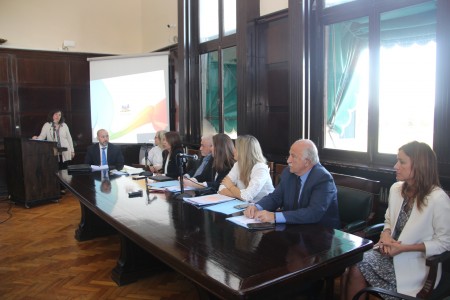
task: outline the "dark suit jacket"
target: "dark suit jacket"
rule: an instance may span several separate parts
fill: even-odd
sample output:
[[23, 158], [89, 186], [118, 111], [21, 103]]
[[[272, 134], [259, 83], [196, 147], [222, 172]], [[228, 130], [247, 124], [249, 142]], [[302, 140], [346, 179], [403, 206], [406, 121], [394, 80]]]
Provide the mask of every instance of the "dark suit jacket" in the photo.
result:
[[231, 169], [228, 169], [217, 173], [217, 177], [214, 176], [216, 176], [216, 172], [213, 167], [211, 170], [212, 174], [212, 181], [207, 181], [207, 186], [217, 193], [218, 190], [222, 181], [228, 174]]
[[[108, 143], [107, 154], [107, 160], [110, 170], [115, 168], [119, 170], [123, 169], [124, 163], [124, 158], [122, 153], [120, 147], [110, 143]], [[87, 150], [84, 163], [91, 165], [100, 165], [101, 161], [99, 144], [97, 143], [88, 147]]]
[[[174, 178], [178, 178], [180, 176], [180, 172], [178, 162], [177, 154], [182, 153], [184, 153], [183, 148], [178, 148], [180, 149], [174, 149], [171, 154], [169, 158], [168, 155], [168, 151], [163, 151], [163, 160], [162, 173], [164, 173], [165, 166], [166, 164], [166, 160], [169, 159], [169, 160], [167, 168], [166, 176]], [[185, 166], [183, 161], [183, 163], [183, 175], [184, 173]]]
[[293, 210], [294, 198], [296, 202], [296, 184], [298, 176], [290, 172], [290, 168], [285, 168], [281, 176], [280, 183], [273, 192], [256, 203], [266, 210], [271, 211], [281, 208], [286, 219], [286, 223], [302, 224], [317, 223], [334, 228], [341, 228], [338, 208], [337, 195], [337, 190], [333, 179], [330, 173], [320, 164], [316, 164], [311, 170], [306, 182], [304, 182], [301, 197], [300, 195], [301, 203], [299, 209]]
[[[211, 156], [202, 172], [194, 178], [199, 182], [209, 182], [213, 181], [214, 174], [213, 173], [212, 168], [214, 160], [215, 159]], [[198, 168], [195, 168], [189, 172], [189, 176], [193, 177], [197, 169]], [[203, 161], [203, 159], [206, 157], [202, 157], [202, 160], [201, 160], [199, 165], [197, 166], [199, 167]]]

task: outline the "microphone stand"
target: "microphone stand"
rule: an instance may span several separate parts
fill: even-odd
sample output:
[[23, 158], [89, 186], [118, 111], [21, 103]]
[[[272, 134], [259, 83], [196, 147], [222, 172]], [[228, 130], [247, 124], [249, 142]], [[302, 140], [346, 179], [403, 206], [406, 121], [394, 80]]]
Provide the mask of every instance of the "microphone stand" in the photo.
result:
[[148, 160], [148, 144], [146, 144], [145, 153], [144, 152], [145, 162], [145, 168], [144, 172], [141, 172], [140, 175], [143, 176], [152, 176], [153, 174], [153, 173], [149, 171]]
[[192, 197], [192, 195], [184, 192], [183, 171], [183, 160], [184, 158], [177, 154], [176, 158], [179, 170], [179, 176], [180, 192], [181, 193], [176, 196], [176, 199], [181, 200], [183, 200], [184, 197]]

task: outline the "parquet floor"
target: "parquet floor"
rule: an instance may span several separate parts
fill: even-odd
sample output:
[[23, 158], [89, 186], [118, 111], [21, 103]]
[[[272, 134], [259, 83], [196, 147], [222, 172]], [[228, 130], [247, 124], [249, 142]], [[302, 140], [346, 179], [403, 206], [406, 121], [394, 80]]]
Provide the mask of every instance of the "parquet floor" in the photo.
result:
[[0, 299], [40, 299], [44, 300], [55, 299], [157, 299], [177, 300], [181, 299], [198, 300], [197, 292], [193, 284], [181, 275], [174, 271], [168, 270], [131, 284], [119, 287], [110, 278], [111, 271], [114, 267], [119, 256], [119, 240], [117, 236], [112, 236], [79, 243], [73, 236], [80, 219], [80, 209], [78, 200], [69, 193], [62, 198], [59, 203], [46, 203], [27, 209], [20, 205], [11, 205], [5, 200], [0, 201]]

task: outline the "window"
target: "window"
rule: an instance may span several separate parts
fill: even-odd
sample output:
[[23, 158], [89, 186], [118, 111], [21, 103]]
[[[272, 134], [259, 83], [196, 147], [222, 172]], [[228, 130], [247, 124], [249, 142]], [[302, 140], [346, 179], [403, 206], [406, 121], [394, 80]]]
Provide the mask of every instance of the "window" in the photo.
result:
[[218, 0], [199, 0], [199, 30], [200, 42], [204, 42], [216, 39], [219, 37], [219, 12], [218, 8], [219, 2]]
[[324, 104], [324, 148], [329, 149], [362, 152], [372, 154], [397, 154], [398, 147], [414, 139], [433, 145], [434, 108], [435, 104], [436, 42], [436, 1], [425, 1], [419, 4], [406, 6], [389, 10], [385, 2], [383, 7], [362, 5], [356, 13], [366, 17], [349, 18], [342, 22], [342, 16], [334, 16], [340, 22], [333, 22], [333, 14], [327, 15], [328, 24], [324, 24], [324, 84], [323, 88]]
[[200, 58], [200, 90], [202, 113], [202, 135], [207, 134], [214, 134], [220, 132], [226, 133], [234, 139], [237, 135], [237, 115], [236, 46], [235, 36], [236, 28], [236, 0], [199, 0], [199, 10]]
[[354, 0], [325, 0], [325, 7], [329, 7], [341, 4], [346, 3], [353, 1], [356, 1]]

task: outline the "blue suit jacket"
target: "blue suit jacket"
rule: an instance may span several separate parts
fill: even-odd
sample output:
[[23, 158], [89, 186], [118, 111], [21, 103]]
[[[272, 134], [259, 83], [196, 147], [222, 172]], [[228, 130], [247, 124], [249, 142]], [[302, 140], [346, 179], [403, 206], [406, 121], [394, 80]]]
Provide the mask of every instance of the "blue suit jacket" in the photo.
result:
[[[107, 156], [107, 161], [110, 168], [111, 169], [115, 168], [119, 170], [123, 169], [124, 163], [124, 158], [120, 148], [114, 144], [108, 143]], [[100, 151], [99, 144], [97, 143], [88, 147], [85, 158], [85, 163], [91, 165], [101, 165]]]
[[290, 172], [289, 167], [283, 171], [280, 182], [274, 191], [260, 200], [257, 204], [267, 211], [275, 211], [280, 207], [287, 223], [299, 224], [318, 223], [333, 228], [341, 228], [339, 216], [337, 197], [337, 190], [333, 179], [330, 173], [320, 164], [316, 164], [311, 170], [306, 182], [304, 182], [301, 197], [301, 204], [299, 208], [294, 211], [294, 200], [296, 200], [296, 184], [298, 176]]

